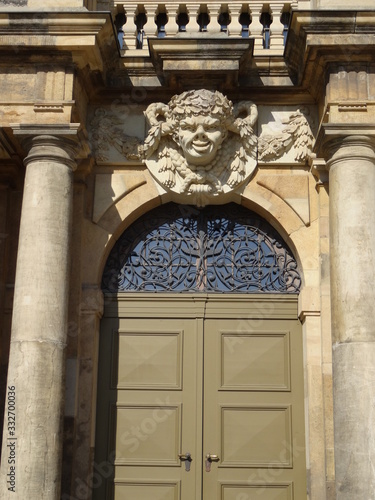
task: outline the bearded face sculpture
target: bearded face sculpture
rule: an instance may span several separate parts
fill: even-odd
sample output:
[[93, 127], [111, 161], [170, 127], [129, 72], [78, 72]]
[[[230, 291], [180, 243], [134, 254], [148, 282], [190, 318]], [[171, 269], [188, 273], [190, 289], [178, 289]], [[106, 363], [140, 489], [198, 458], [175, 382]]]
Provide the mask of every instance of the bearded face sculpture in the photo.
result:
[[150, 129], [144, 144], [144, 151], [146, 164], [152, 175], [165, 189], [185, 196], [189, 203], [201, 206], [211, 202], [213, 198], [232, 191], [249, 179], [256, 167], [256, 151], [257, 139], [253, 129], [258, 115], [256, 105], [249, 101], [243, 101], [234, 106], [223, 94], [206, 90], [186, 91], [172, 98], [168, 105], [161, 103], [150, 104], [145, 113]]

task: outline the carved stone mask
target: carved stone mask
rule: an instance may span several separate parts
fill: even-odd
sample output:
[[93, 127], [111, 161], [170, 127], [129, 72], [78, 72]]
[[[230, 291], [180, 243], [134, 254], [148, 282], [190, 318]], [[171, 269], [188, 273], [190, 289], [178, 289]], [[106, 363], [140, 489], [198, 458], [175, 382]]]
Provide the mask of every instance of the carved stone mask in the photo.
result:
[[172, 98], [169, 104], [170, 110], [170, 115], [175, 125], [176, 132], [173, 137], [176, 142], [182, 149], [188, 164], [197, 165], [208, 165], [215, 157], [222, 143], [228, 135], [227, 127], [232, 111], [232, 103], [224, 96], [218, 92], [212, 92], [202, 89], [203, 90], [186, 92]]
[[[154, 178], [166, 189], [180, 195], [178, 200], [203, 206], [213, 201], [212, 197], [224, 196], [249, 178], [256, 166], [256, 147], [257, 141], [253, 128], [257, 118], [257, 109], [254, 103], [247, 101], [240, 102], [235, 107], [223, 94], [202, 89], [182, 93], [173, 97], [168, 104], [159, 103], [151, 104], [144, 113], [151, 127], [144, 144], [145, 159], [146, 164]], [[240, 113], [246, 117], [240, 118]]]
[[190, 165], [207, 165], [211, 167], [210, 163], [215, 157], [217, 152], [227, 135], [227, 132], [222, 125], [219, 119], [208, 116], [197, 116], [191, 115], [181, 120], [178, 131], [178, 143], [181, 147], [184, 153], [185, 158]]

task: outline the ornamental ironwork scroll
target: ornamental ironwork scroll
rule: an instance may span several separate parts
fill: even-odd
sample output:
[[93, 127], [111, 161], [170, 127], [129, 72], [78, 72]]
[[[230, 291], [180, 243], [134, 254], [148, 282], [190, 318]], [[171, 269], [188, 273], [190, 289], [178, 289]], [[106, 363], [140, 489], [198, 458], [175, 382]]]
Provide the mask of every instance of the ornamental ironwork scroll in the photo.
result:
[[102, 287], [103, 291], [112, 293], [141, 291], [152, 292], [223, 292], [252, 293], [267, 292], [298, 293], [301, 285], [301, 278], [297, 268], [297, 264], [290, 250], [275, 229], [258, 215], [233, 203], [216, 207], [210, 206], [203, 209], [171, 203], [158, 208], [143, 216], [131, 225], [117, 241], [108, 258], [103, 276]]

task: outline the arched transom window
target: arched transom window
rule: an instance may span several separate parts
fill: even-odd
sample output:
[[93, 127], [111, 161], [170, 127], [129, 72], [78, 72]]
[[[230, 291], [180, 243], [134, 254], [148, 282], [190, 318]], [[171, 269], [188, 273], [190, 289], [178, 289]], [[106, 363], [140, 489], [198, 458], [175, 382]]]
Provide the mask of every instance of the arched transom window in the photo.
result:
[[144, 215], [131, 225], [117, 241], [108, 258], [103, 275], [102, 289], [106, 292], [132, 292], [136, 291], [151, 292], [219, 292], [254, 293], [267, 292], [298, 293], [301, 285], [301, 279], [296, 262], [289, 248], [273, 227], [258, 215], [233, 203], [220, 206], [211, 206], [200, 209], [193, 207], [171, 203], [162, 206]]

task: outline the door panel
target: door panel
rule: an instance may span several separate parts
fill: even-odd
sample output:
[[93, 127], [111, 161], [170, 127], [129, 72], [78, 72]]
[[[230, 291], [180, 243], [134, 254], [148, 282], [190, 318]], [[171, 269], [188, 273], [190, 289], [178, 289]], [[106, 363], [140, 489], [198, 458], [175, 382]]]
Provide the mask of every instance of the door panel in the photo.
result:
[[248, 331], [244, 329], [240, 331], [223, 331], [220, 336], [221, 342], [221, 374], [220, 389], [252, 391], [261, 391], [270, 390], [277, 391], [290, 389], [290, 365], [289, 356], [290, 346], [289, 331], [279, 332]]
[[[266, 483], [255, 485], [243, 484], [245, 485], [237, 484], [222, 484], [220, 497], [224, 500], [292, 500], [297, 497], [293, 497], [293, 488], [292, 484], [282, 484], [275, 482], [267, 484]], [[306, 494], [303, 498], [306, 498]]]
[[146, 480], [141, 482], [123, 481], [118, 481], [116, 485], [116, 490], [115, 500], [123, 498], [137, 500], [179, 500], [179, 496], [180, 492], [179, 483], [167, 483], [147, 481]]
[[306, 498], [305, 478], [304, 443], [302, 347], [299, 322], [289, 320], [262, 320], [256, 322], [242, 319], [205, 319], [204, 354], [205, 375], [204, 380], [204, 410], [203, 449], [204, 455], [211, 454], [219, 456], [219, 461], [211, 463], [211, 471], [204, 473], [203, 500], [229, 499], [244, 500], [259, 499], [295, 499]]
[[169, 332], [141, 331], [136, 332], [119, 330], [117, 382], [117, 389], [140, 389], [144, 390], [163, 389], [181, 389], [182, 385], [182, 369], [183, 361], [182, 356], [183, 338], [183, 330]]
[[292, 466], [290, 452], [285, 450], [285, 443], [291, 444], [291, 412], [289, 406], [243, 406], [220, 406], [221, 411], [220, 420], [221, 425], [219, 430], [221, 437], [221, 454], [220, 467], [288, 467]]
[[174, 466], [179, 465], [178, 454], [179, 455], [182, 430], [181, 411], [181, 404], [174, 405], [170, 404], [166, 405], [156, 403], [152, 405], [117, 404], [116, 413], [116, 465], [134, 465]]

